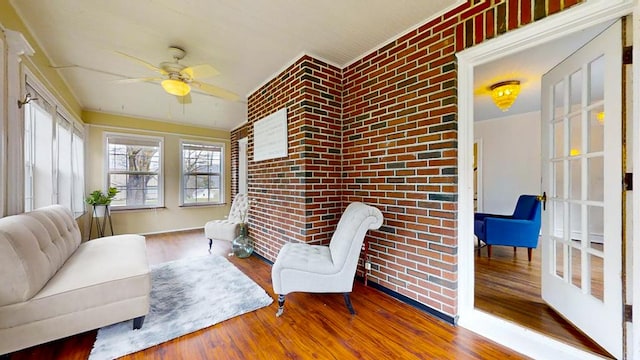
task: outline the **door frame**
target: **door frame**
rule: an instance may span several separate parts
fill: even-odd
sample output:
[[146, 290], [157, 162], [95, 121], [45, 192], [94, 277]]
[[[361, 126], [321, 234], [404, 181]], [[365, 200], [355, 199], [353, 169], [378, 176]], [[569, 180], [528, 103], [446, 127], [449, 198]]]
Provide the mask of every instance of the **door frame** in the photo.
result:
[[[473, 158], [474, 126], [473, 101], [474, 67], [481, 65], [529, 48], [534, 47], [592, 26], [625, 16], [633, 13], [637, 23], [640, 10], [634, 8], [635, 0], [588, 0], [583, 3], [519, 29], [515, 30], [456, 54], [458, 61], [458, 146], [459, 190], [458, 195], [459, 283], [458, 324], [525, 355], [536, 358], [593, 359], [600, 358], [587, 352], [474, 308], [474, 267], [473, 214]], [[636, 62], [633, 66], [635, 77], [633, 87], [633, 113], [638, 114], [637, 110], [640, 103], [640, 85]], [[640, 320], [632, 325], [631, 341], [635, 344], [640, 344]], [[634, 248], [639, 250], [640, 226], [635, 226], [631, 240]], [[628, 359], [640, 359], [640, 350], [632, 347], [627, 349]], [[635, 128], [632, 135], [635, 154], [640, 148], [638, 130]], [[640, 209], [640, 190], [633, 194], [633, 210]], [[640, 285], [632, 289], [634, 302], [640, 305]], [[639, 27], [633, 24], [633, 42], [637, 46], [640, 34]], [[635, 168], [640, 169], [640, 155], [633, 159]], [[640, 269], [633, 269], [633, 278], [640, 279]], [[640, 261], [640, 255], [634, 253], [634, 260]], [[640, 174], [634, 174], [635, 179], [640, 182]], [[634, 53], [638, 54], [638, 47], [634, 46]], [[634, 309], [634, 315], [640, 310]]]
[[248, 193], [248, 137], [244, 137], [237, 141], [238, 145], [238, 193]]
[[475, 155], [475, 164], [474, 171], [476, 171], [475, 177], [475, 181], [474, 188], [474, 195], [475, 201], [474, 208], [476, 208], [478, 212], [484, 212], [483, 195], [483, 169], [482, 165], [483, 147], [483, 138], [476, 138], [472, 146], [476, 147]]
[[[627, 282], [631, 283], [635, 279], [640, 279], [640, 225], [632, 226], [632, 231], [626, 233], [631, 235], [625, 250], [631, 251], [631, 265], [632, 269], [627, 274]], [[631, 168], [627, 168], [627, 171], [634, 171], [632, 180], [640, 185], [640, 126], [635, 125], [629, 130], [632, 141], [632, 152], [637, 155], [631, 159]], [[626, 352], [629, 359], [640, 359], [640, 321], [636, 321], [628, 325], [631, 335], [627, 337]], [[632, 65], [632, 75], [631, 118], [634, 119], [640, 114], [640, 67], [637, 62]], [[633, 57], [640, 60], [640, 26], [637, 25], [640, 18], [640, 5], [636, 5], [633, 11], [632, 36]], [[627, 290], [627, 298], [631, 297], [631, 304], [639, 305], [633, 307], [632, 314], [632, 318], [640, 319], [640, 286], [634, 286], [629, 293]], [[626, 207], [631, 209], [632, 216], [639, 214], [640, 208], [640, 191], [632, 191], [631, 200], [631, 204]], [[633, 220], [628, 220], [628, 223], [633, 223]], [[623, 118], [623, 122], [628, 120]], [[633, 264], [639, 264], [634, 267]]]

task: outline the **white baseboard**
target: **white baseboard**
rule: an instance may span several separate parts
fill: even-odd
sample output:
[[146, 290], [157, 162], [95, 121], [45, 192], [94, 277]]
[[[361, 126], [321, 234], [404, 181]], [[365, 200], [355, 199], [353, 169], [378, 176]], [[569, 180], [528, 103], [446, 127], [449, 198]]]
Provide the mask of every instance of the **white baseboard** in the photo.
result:
[[174, 229], [159, 231], [143, 233], [139, 234], [141, 235], [151, 235], [160, 234], [177, 232], [195, 230], [200, 229], [204, 229], [203, 225], [198, 227], [184, 228], [178, 229]]

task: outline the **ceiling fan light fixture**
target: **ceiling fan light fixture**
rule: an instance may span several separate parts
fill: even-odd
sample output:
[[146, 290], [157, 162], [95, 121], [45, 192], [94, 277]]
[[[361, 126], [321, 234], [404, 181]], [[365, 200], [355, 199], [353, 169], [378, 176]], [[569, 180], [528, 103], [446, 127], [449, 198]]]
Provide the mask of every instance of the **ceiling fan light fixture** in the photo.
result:
[[497, 83], [490, 86], [492, 98], [497, 107], [503, 111], [507, 111], [512, 105], [515, 101], [520, 91], [520, 81], [516, 80], [510, 80]]
[[190, 91], [190, 86], [184, 82], [179, 80], [171, 79], [166, 79], [161, 82], [161, 85], [167, 93], [177, 96], [186, 96]]

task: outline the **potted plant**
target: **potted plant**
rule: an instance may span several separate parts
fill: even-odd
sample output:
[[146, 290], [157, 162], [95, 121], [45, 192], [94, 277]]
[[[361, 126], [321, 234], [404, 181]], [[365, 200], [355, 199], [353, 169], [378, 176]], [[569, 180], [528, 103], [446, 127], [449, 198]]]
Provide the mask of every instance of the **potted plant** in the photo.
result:
[[88, 197], [85, 200], [85, 202], [93, 206], [95, 210], [94, 215], [96, 217], [102, 217], [105, 215], [105, 211], [107, 211], [108, 206], [119, 191], [116, 187], [109, 187], [106, 194], [100, 190], [96, 190], [90, 193]]

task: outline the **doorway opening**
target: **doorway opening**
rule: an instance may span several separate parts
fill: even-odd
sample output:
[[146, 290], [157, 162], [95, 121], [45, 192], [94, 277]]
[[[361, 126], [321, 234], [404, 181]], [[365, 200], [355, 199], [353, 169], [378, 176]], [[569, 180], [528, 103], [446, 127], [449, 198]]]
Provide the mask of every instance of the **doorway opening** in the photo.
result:
[[[542, 75], [600, 33], [605, 26], [599, 25], [477, 67], [474, 78], [476, 97], [474, 101], [474, 138], [485, 145], [481, 157], [473, 163], [481, 164], [483, 179], [476, 186], [480, 186], [484, 201], [478, 212], [506, 215], [511, 215], [518, 197], [525, 194], [535, 195], [542, 194], [541, 183], [541, 121], [540, 86]], [[540, 247], [533, 251], [533, 260], [528, 262], [526, 249], [496, 246], [489, 260], [487, 247], [480, 248], [475, 259], [475, 308], [518, 324], [545, 335], [605, 357], [610, 357], [610, 354], [557, 313], [541, 297], [541, 258]], [[482, 90], [492, 83], [516, 78], [522, 85], [522, 91], [509, 111], [502, 112], [491, 103], [490, 96], [482, 94]]]
[[[483, 306], [480, 301], [476, 304], [476, 274], [482, 268], [474, 269], [477, 264], [473, 238], [474, 184], [472, 168], [474, 163], [472, 145], [479, 140], [484, 144], [482, 152], [485, 156], [478, 162], [483, 167], [479, 173], [486, 174], [491, 173], [488, 162], [490, 151], [487, 144], [496, 145], [495, 139], [488, 139], [486, 133], [475, 132], [475, 128], [502, 128], [497, 123], [499, 117], [482, 119], [490, 122], [479, 126], [477, 122], [464, 124], [467, 120], [482, 113], [473, 104], [474, 97], [470, 89], [478, 90], [474, 83], [485, 68], [533, 47], [532, 45], [549, 44], [559, 39], [561, 34], [571, 34], [575, 36], [587, 29], [617, 17], [616, 15], [606, 15], [606, 9], [588, 9], [585, 4], [582, 21], [570, 21], [569, 13], [564, 19], [558, 17], [557, 28], [548, 23], [544, 25], [555, 30], [545, 30], [543, 26], [531, 31], [514, 32], [512, 38], [500, 40], [495, 48], [471, 49], [457, 56], [461, 59], [459, 77], [461, 90], [459, 102], [461, 123], [459, 136], [460, 140], [460, 166], [462, 170], [460, 178], [460, 221], [459, 236], [461, 240], [461, 251], [460, 258], [461, 276], [460, 325], [481, 333], [494, 340], [512, 347], [530, 356], [542, 357], [560, 353], [568, 355], [563, 358], [597, 358], [591, 353], [576, 349], [566, 341], [556, 341], [544, 335], [531, 332], [528, 324], [520, 325], [514, 324], [513, 320], [494, 316], [494, 312], [478, 309]], [[478, 192], [482, 194], [483, 205], [478, 211], [512, 213], [517, 198], [498, 199], [495, 204], [491, 204], [491, 196], [487, 189], [493, 183], [485, 176], [481, 181], [482, 185]], [[516, 262], [522, 260], [525, 267], [529, 266], [525, 251], [514, 256], [512, 248], [504, 247], [502, 253], [494, 253], [493, 258], [504, 257], [512, 266]], [[529, 193], [537, 194], [540, 190], [540, 166], [537, 166], [535, 176], [537, 183], [533, 189], [505, 188], [505, 181], [500, 183], [500, 190], [516, 194]], [[502, 137], [510, 140], [519, 133], [511, 131], [502, 132]], [[537, 120], [535, 133], [540, 134], [540, 115]], [[526, 124], [503, 123], [509, 126], [526, 126]], [[530, 109], [524, 114], [540, 111], [539, 105], [534, 110]], [[521, 62], [521, 69], [527, 70], [527, 62]], [[547, 57], [550, 52], [535, 49]], [[483, 251], [480, 259], [486, 260], [487, 252]], [[510, 166], [503, 163], [502, 168], [513, 168], [513, 162]], [[535, 159], [529, 159], [525, 164], [535, 163]], [[511, 156], [514, 154], [502, 152], [502, 156]], [[509, 80], [504, 78], [488, 80]], [[492, 266], [499, 262], [493, 261]]]

